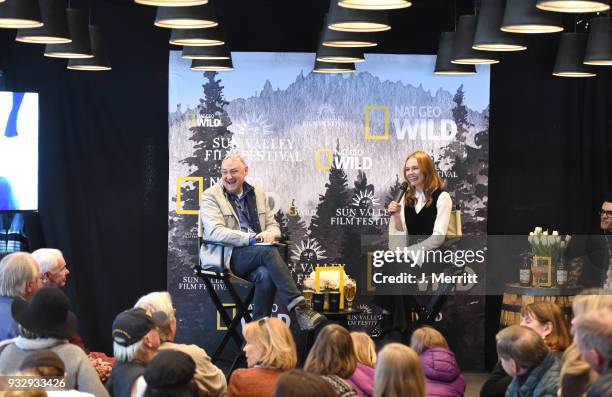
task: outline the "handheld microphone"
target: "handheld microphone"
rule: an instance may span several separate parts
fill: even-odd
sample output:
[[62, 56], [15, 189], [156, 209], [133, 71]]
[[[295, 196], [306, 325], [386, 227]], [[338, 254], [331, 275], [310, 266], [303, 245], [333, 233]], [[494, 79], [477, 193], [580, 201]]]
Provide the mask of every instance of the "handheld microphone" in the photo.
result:
[[403, 182], [400, 187], [400, 189], [395, 198], [394, 199], [395, 202], [399, 203], [406, 192], [408, 188], [408, 184], [407, 182]]

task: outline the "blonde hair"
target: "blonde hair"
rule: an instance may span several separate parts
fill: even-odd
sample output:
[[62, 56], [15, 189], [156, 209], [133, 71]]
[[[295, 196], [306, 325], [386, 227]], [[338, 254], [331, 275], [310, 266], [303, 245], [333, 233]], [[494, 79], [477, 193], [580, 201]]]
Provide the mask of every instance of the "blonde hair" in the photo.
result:
[[[423, 173], [424, 179], [424, 192], [426, 199], [425, 207], [429, 207], [432, 202], [432, 196], [433, 192], [443, 187], [443, 182], [436, 169], [433, 159], [425, 151], [416, 151], [407, 157], [404, 163], [404, 169], [402, 173], [406, 182], [408, 182], [406, 178], [405, 167], [406, 162], [411, 158], [416, 158], [421, 173]], [[407, 192], [405, 196], [406, 203], [411, 206], [415, 205], [417, 200], [416, 197], [416, 189], [409, 183]]]
[[597, 378], [597, 374], [583, 358], [581, 353], [576, 344], [571, 344], [565, 351], [562, 357], [562, 367], [560, 373], [560, 397], [574, 397], [584, 395], [589, 386]]
[[544, 338], [545, 343], [554, 351], [564, 351], [571, 343], [568, 326], [560, 307], [552, 302], [541, 301], [528, 304], [521, 309], [521, 316], [526, 317], [530, 314], [541, 324], [543, 325], [550, 322], [552, 326], [552, 332]]
[[288, 326], [281, 320], [277, 318], [270, 318], [266, 317], [259, 320], [250, 322], [244, 327], [243, 332], [244, 337], [247, 342], [256, 346], [263, 352], [262, 358], [258, 364], [260, 367], [281, 370], [287, 370], [295, 368], [297, 361], [297, 351], [295, 342]]
[[336, 375], [344, 379], [348, 379], [354, 372], [357, 365], [357, 359], [354, 348], [352, 339], [348, 330], [336, 324], [331, 324], [324, 327], [320, 332], [308, 355], [303, 370], [322, 375]]
[[572, 304], [574, 318], [593, 310], [609, 308], [612, 309], [612, 294], [608, 291], [596, 289], [584, 290], [583, 293], [575, 297], [574, 298]]
[[410, 347], [419, 355], [429, 348], [443, 348], [449, 350], [448, 344], [444, 336], [440, 332], [433, 328], [428, 326], [424, 326], [414, 331], [411, 337], [410, 343]]
[[367, 334], [363, 332], [351, 332], [350, 334], [353, 344], [357, 362], [373, 368], [376, 366], [377, 354], [375, 345], [371, 337]]
[[379, 353], [375, 374], [374, 397], [402, 397], [406, 396], [415, 397], [425, 397], [425, 377], [417, 353], [412, 349], [404, 345], [397, 343], [389, 343]]

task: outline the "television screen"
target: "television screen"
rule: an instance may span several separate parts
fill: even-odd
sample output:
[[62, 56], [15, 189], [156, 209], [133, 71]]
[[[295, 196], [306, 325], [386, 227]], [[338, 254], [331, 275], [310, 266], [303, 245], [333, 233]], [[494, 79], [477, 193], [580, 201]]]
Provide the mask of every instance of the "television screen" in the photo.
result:
[[0, 91], [0, 210], [38, 210], [38, 93], [8, 92]]

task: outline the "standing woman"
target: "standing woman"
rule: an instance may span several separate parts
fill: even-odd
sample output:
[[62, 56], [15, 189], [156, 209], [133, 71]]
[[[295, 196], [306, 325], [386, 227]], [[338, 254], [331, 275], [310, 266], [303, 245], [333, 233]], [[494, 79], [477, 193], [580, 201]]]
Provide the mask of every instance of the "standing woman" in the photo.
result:
[[[441, 246], [446, 236], [452, 207], [452, 200], [449, 194], [443, 190], [443, 182], [438, 173], [432, 158], [426, 153], [422, 151], [416, 151], [408, 156], [404, 165], [404, 178], [408, 186], [403, 199], [400, 203], [393, 201], [388, 205], [388, 211], [391, 216], [389, 224], [389, 247], [392, 251], [397, 247], [407, 247], [416, 251], [422, 248], [426, 251], [435, 249]], [[377, 296], [373, 302], [383, 308], [382, 317], [373, 332], [372, 336], [380, 338], [392, 331], [398, 332], [406, 341], [411, 330], [411, 309], [415, 304], [414, 296], [409, 295], [391, 297]], [[423, 266], [422, 262], [416, 261], [417, 266]], [[424, 269], [429, 272], [434, 269]]]

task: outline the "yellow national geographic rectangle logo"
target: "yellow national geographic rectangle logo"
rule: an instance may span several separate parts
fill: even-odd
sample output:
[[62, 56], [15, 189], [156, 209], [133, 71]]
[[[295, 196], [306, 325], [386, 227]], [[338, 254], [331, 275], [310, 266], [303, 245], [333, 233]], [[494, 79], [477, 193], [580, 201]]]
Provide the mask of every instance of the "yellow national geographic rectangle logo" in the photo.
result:
[[[333, 150], [326, 148], [320, 148], [316, 150], [315, 161], [315, 166], [318, 171], [327, 171], [331, 170], [333, 163]], [[325, 154], [324, 158], [327, 158], [326, 165], [322, 162], [323, 154]]]
[[368, 252], [367, 255], [367, 283], [366, 290], [369, 292], [374, 292], [376, 291], [376, 287], [372, 285], [372, 278], [373, 268], [372, 270], [373, 262], [373, 252]]
[[[367, 106], [365, 109], [365, 136], [366, 140], [389, 140], [389, 124], [390, 114], [388, 106]], [[371, 111], [384, 111], [384, 133], [380, 134], [379, 131], [371, 131]]]
[[[176, 213], [178, 214], [199, 215], [199, 209], [204, 188], [204, 181], [203, 177], [199, 177], [179, 176], [176, 182]], [[198, 187], [198, 209], [192, 210], [184, 210], [182, 207], [182, 202], [181, 189], [183, 182], [193, 181], [197, 183]]]
[[[219, 313], [220, 312], [216, 312], [216, 330], [219, 331], [226, 331], [228, 328], [226, 326], [222, 326], [221, 323], [221, 317]], [[236, 316], [237, 310], [234, 304], [223, 304], [223, 307], [232, 307], [232, 313], [230, 317], [232, 319]]]

